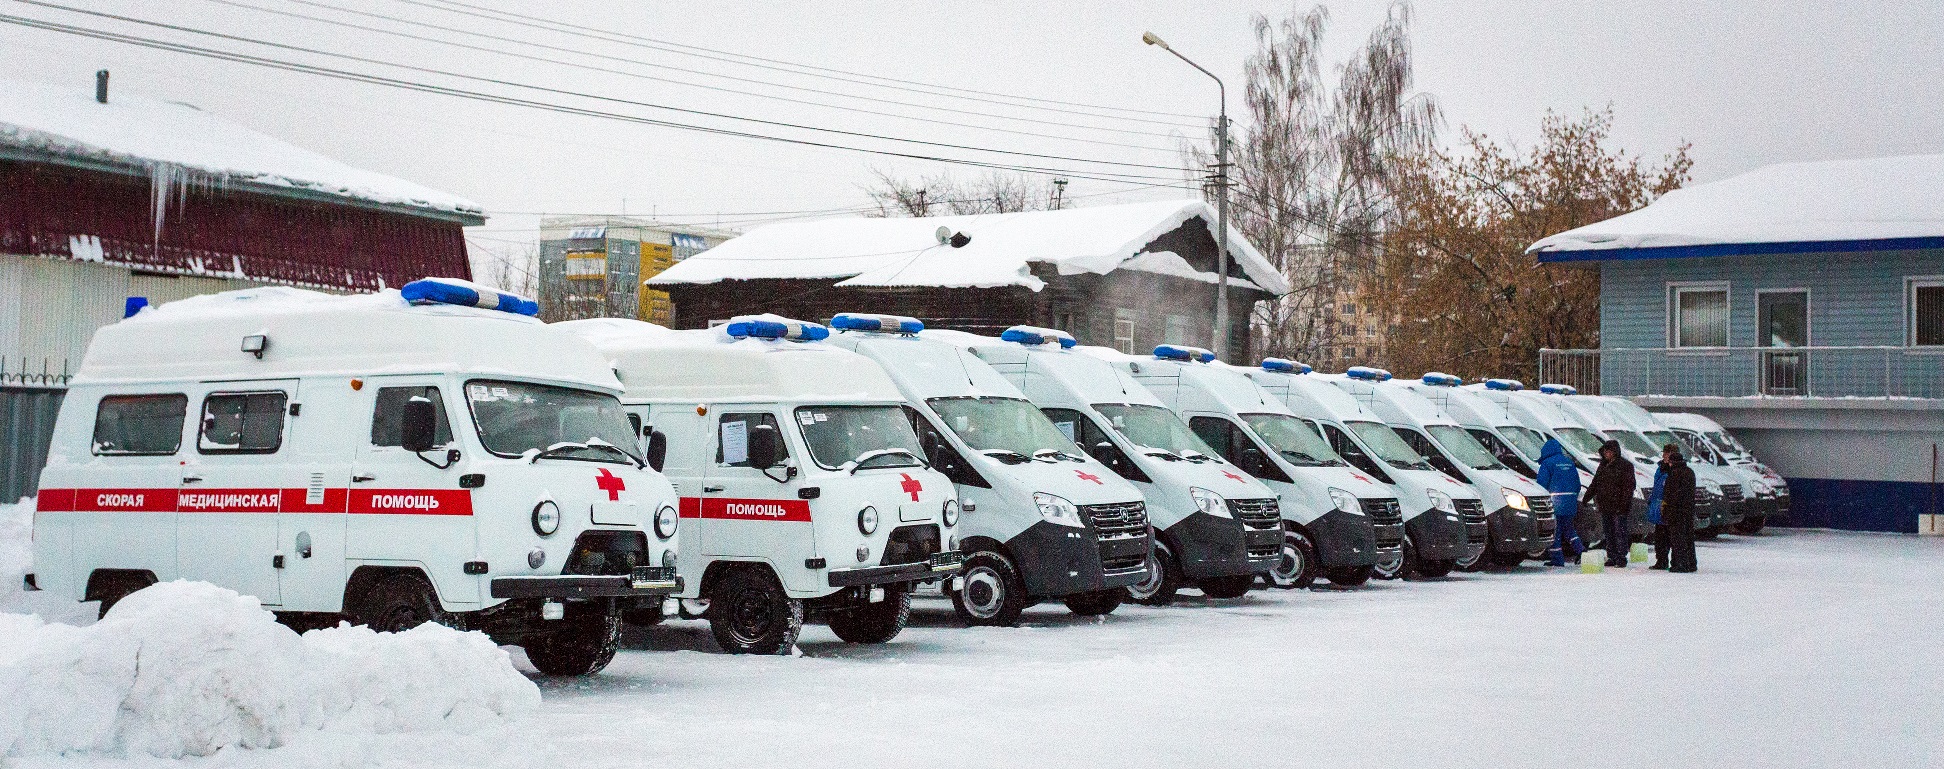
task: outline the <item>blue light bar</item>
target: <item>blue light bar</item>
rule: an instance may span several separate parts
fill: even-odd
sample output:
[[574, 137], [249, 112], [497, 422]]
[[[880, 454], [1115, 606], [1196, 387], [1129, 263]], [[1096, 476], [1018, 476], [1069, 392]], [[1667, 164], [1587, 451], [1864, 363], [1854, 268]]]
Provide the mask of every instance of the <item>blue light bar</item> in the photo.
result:
[[1314, 368], [1307, 364], [1282, 358], [1269, 357], [1262, 360], [1260, 366], [1267, 371], [1300, 374], [1306, 374], [1312, 372]]
[[1456, 376], [1437, 372], [1428, 372], [1421, 377], [1421, 381], [1427, 385], [1445, 387], [1456, 387], [1462, 384], [1462, 379]]
[[781, 321], [743, 317], [731, 320], [723, 329], [729, 336], [737, 338], [784, 339], [800, 341], [817, 341], [828, 337], [829, 329], [819, 324], [799, 321]]
[[1539, 391], [1546, 394], [1569, 395], [1577, 394], [1577, 389], [1569, 385], [1550, 383], [1540, 385]]
[[1364, 381], [1383, 381], [1390, 378], [1389, 372], [1374, 367], [1354, 366], [1345, 371], [1345, 375], [1352, 379]]
[[1520, 380], [1495, 378], [1489, 379], [1485, 382], [1486, 389], [1501, 391], [1519, 391], [1525, 389], [1523, 384]]
[[407, 283], [400, 289], [401, 297], [414, 304], [440, 304], [475, 307], [528, 316], [537, 316], [539, 307], [536, 302], [521, 297], [476, 286], [467, 283], [436, 278], [427, 278]]
[[1154, 348], [1153, 354], [1157, 359], [1207, 363], [1213, 361], [1217, 358], [1212, 351], [1192, 346], [1163, 344]]
[[1019, 325], [1008, 328], [1000, 334], [1000, 340], [1034, 346], [1055, 342], [1062, 348], [1071, 348], [1077, 346], [1077, 340], [1066, 332], [1054, 329]]
[[915, 318], [902, 316], [860, 313], [840, 313], [831, 319], [830, 327], [843, 331], [869, 331], [906, 334], [916, 334], [924, 329], [923, 323]]

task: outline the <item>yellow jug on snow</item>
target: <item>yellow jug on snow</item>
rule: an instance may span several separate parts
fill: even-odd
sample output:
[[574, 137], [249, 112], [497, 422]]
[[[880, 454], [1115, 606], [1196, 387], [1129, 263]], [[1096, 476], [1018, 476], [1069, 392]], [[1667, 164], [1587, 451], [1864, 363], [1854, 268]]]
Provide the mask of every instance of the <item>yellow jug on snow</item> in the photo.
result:
[[1580, 567], [1583, 574], [1598, 574], [1604, 571], [1606, 556], [1606, 551], [1602, 549], [1591, 549], [1584, 551], [1581, 555]]
[[1635, 563], [1644, 563], [1651, 559], [1650, 547], [1645, 543], [1637, 543], [1632, 544], [1629, 554], [1628, 562]]

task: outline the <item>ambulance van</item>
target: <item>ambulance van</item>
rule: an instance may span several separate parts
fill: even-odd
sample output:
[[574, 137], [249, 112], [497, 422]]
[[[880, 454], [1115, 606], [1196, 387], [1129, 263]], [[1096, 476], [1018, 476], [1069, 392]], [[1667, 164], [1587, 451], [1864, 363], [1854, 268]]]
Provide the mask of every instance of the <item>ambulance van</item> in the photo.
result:
[[[1046, 414], [1063, 436], [1142, 492], [1155, 540], [1143, 580], [1127, 589], [1133, 601], [1151, 605], [1170, 604], [1181, 587], [1194, 587], [1210, 598], [1243, 597], [1281, 559], [1281, 515], [1275, 493], [1227, 462], [1192, 433], [1172, 411], [1124, 370], [1077, 350], [1075, 338], [1060, 330], [1015, 326], [996, 339], [954, 332], [936, 332], [938, 337], [966, 348], [1009, 380]], [[1082, 479], [1105, 486], [1107, 477]]]
[[[1591, 397], [1579, 395], [1573, 388], [1549, 384], [1541, 386], [1538, 397], [1552, 400], [1564, 413], [1578, 421], [1602, 441], [1613, 440], [1619, 444], [1623, 457], [1636, 469], [1636, 487], [1651, 489], [1660, 449], [1629, 429], [1614, 415]], [[1725, 498], [1718, 480], [1704, 470], [1696, 468], [1695, 528], [1698, 533], [1714, 525]], [[1644, 503], [1633, 520], [1632, 540], [1640, 541], [1652, 536], [1652, 525], [1646, 522]], [[1589, 520], [1597, 520], [1598, 516], [1580, 521], [1583, 532]], [[1597, 468], [1597, 454], [1591, 463]]]
[[[1757, 509], [1757, 494], [1767, 495], [1767, 486], [1759, 477], [1728, 466], [1721, 466], [1698, 457], [1690, 450], [1684, 452], [1698, 479], [1708, 478], [1717, 484], [1723, 497], [1708, 528], [1697, 530], [1697, 537], [1711, 538], [1740, 525], [1750, 512]], [[1639, 444], [1654, 450], [1654, 459], [1658, 459], [1661, 448], [1669, 444], [1681, 445], [1679, 439], [1648, 412], [1630, 401], [1612, 396], [1582, 396], [1585, 400], [1599, 405], [1624, 427], [1624, 432], [1615, 435], [1637, 435]]]
[[258, 288], [187, 299], [147, 310], [97, 332], [63, 402], [37, 502], [34, 581], [42, 590], [100, 603], [104, 616], [120, 598], [160, 580], [202, 580], [253, 596], [295, 627], [327, 625], [339, 618], [390, 632], [432, 621], [485, 632], [499, 643], [520, 645], [542, 673], [573, 676], [598, 671], [614, 656], [623, 608], [659, 604], [678, 588], [676, 498], [668, 482], [637, 453], [613, 373], [591, 345], [531, 318], [533, 303], [459, 281], [433, 279], [374, 294], [341, 297], [290, 288]]
[[[1455, 413], [1473, 412], [1481, 425], [1489, 425], [1507, 447], [1526, 463], [1531, 477], [1536, 478], [1538, 459], [1547, 440], [1557, 440], [1578, 471], [1581, 489], [1589, 488], [1592, 478], [1591, 468], [1596, 467], [1601, 439], [1561, 412], [1554, 404], [1526, 391], [1522, 382], [1511, 379], [1493, 379], [1458, 389], [1472, 396], [1467, 399], [1453, 398], [1451, 403]], [[1584, 544], [1595, 547], [1602, 537], [1598, 515], [1581, 514], [1573, 520]], [[1637, 516], [1644, 516], [1645, 490], [1636, 485], [1633, 504]], [[1546, 546], [1527, 554], [1530, 558], [1539, 559], [1545, 557]], [[1480, 441], [1492, 449], [1493, 444], [1481, 436]], [[1459, 416], [1461, 424], [1471, 425], [1464, 416]]]
[[1705, 416], [1691, 413], [1654, 412], [1653, 417], [1685, 442], [1694, 456], [1721, 467], [1738, 470], [1746, 477], [1760, 480], [1767, 490], [1766, 495], [1758, 495], [1758, 506], [1733, 527], [1735, 532], [1746, 535], [1756, 534], [1763, 530], [1770, 518], [1787, 517], [1790, 508], [1791, 496], [1786, 482], [1780, 475], [1758, 460], [1717, 422]]
[[926, 338], [922, 323], [912, 318], [854, 313], [834, 316], [829, 344], [858, 352], [882, 366], [905, 396], [906, 410], [929, 462], [954, 481], [962, 508], [958, 534], [967, 561], [957, 590], [948, 590], [959, 618], [970, 625], [1013, 625], [1026, 607], [1045, 599], [1060, 600], [1077, 615], [1110, 614], [1146, 573], [1152, 543], [1142, 492], [1075, 447], [1016, 387], [981, 360], [955, 345]]
[[1415, 380], [1393, 380], [1385, 385], [1409, 391], [1415, 398], [1397, 397], [1392, 400], [1416, 418], [1416, 423], [1398, 428], [1401, 435], [1443, 471], [1473, 485], [1487, 503], [1490, 546], [1483, 556], [1458, 565], [1471, 572], [1490, 567], [1511, 568], [1546, 550], [1557, 534], [1551, 495], [1535, 482], [1537, 454], [1530, 462], [1503, 439], [1489, 422], [1506, 422], [1510, 419], [1488, 420], [1474, 404], [1475, 394], [1461, 389], [1462, 379], [1434, 371]]
[[667, 445], [664, 470], [681, 495], [680, 511], [689, 546], [680, 563], [684, 584], [681, 603], [706, 617], [717, 643], [730, 653], [789, 654], [807, 617], [823, 620], [842, 641], [885, 644], [907, 623], [911, 590], [919, 583], [953, 578], [963, 560], [954, 548], [960, 505], [948, 478], [931, 468], [902, 408], [904, 398], [879, 366], [860, 355], [821, 343], [827, 327], [770, 316], [745, 316], [708, 330], [674, 331], [636, 320], [596, 319], [555, 324], [590, 341], [609, 358], [625, 389], [623, 401], [649, 442]]
[[[1270, 585], [1285, 589], [1308, 587], [1320, 577], [1338, 586], [1357, 586], [1368, 580], [1377, 561], [1400, 558], [1403, 528], [1399, 504], [1391, 488], [1353, 470], [1279, 399], [1269, 394], [1241, 371], [1219, 362], [1155, 356], [1143, 359], [1096, 347], [1177, 412], [1195, 434], [1233, 464], [1277, 493], [1284, 531], [1281, 559], [1268, 575]], [[1292, 361], [1265, 360], [1264, 368], [1296, 367]]]
[[1482, 552], [1486, 534], [1482, 503], [1473, 489], [1440, 473], [1384, 423], [1369, 406], [1369, 399], [1361, 399], [1332, 384], [1343, 376], [1308, 373], [1302, 369], [1254, 372], [1250, 375], [1273, 396], [1280, 398], [1350, 465], [1380, 483], [1389, 484], [1399, 500], [1404, 521], [1404, 536], [1397, 559], [1377, 562], [1373, 575], [1381, 579], [1446, 576], [1471, 551], [1474, 540]]

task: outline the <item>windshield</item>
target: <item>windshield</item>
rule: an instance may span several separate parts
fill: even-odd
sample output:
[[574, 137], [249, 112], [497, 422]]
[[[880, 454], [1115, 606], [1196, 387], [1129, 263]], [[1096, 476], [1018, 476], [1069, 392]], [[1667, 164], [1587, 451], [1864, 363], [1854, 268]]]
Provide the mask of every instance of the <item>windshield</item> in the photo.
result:
[[1603, 443], [1602, 439], [1585, 429], [1576, 427], [1561, 427], [1554, 430], [1564, 447], [1573, 453], [1585, 456], [1598, 456], [1598, 450]]
[[1503, 426], [1498, 429], [1499, 434], [1525, 457], [1535, 462], [1541, 454], [1546, 438], [1538, 432], [1525, 427], [1513, 426]]
[[1146, 405], [1102, 404], [1094, 406], [1108, 421], [1113, 428], [1138, 447], [1157, 450], [1183, 457], [1205, 456], [1213, 457], [1214, 451], [1192, 433], [1174, 413], [1163, 407]]
[[1655, 456], [1659, 454], [1658, 449], [1671, 444], [1678, 446], [1683, 445], [1671, 432], [1665, 431], [1646, 431], [1641, 434], [1657, 448]]
[[1746, 456], [1746, 451], [1725, 434], [1718, 432], [1711, 432], [1706, 434], [1707, 440], [1717, 448], [1721, 453], [1738, 458]]
[[1260, 438], [1292, 465], [1303, 467], [1328, 466], [1342, 466], [1346, 464], [1311, 427], [1293, 416], [1273, 414], [1242, 414], [1242, 418]]
[[483, 446], [492, 454], [508, 457], [521, 456], [529, 452], [543, 452], [551, 458], [622, 463], [639, 463], [635, 434], [618, 399], [609, 394], [554, 386], [498, 380], [472, 380], [466, 386], [467, 402]]
[[1398, 469], [1434, 470], [1427, 459], [1406, 443], [1388, 426], [1374, 422], [1352, 421], [1345, 424], [1375, 456]]
[[991, 397], [947, 397], [930, 399], [926, 402], [941, 418], [945, 425], [974, 451], [1013, 454], [1029, 458], [1050, 453], [1078, 458], [1073, 452], [1075, 437], [1065, 435], [1036, 407], [1023, 399]]
[[1621, 430], [1612, 430], [1605, 433], [1611, 438], [1619, 442], [1621, 446], [1629, 452], [1645, 457], [1657, 457], [1660, 453], [1659, 448], [1637, 433]]
[[1431, 435], [1445, 451], [1453, 461], [1476, 470], [1506, 469], [1501, 463], [1467, 431], [1460, 427], [1452, 425], [1428, 425], [1427, 429]]
[[854, 462], [860, 467], [903, 467], [918, 466], [922, 455], [917, 437], [901, 408], [896, 406], [819, 406], [796, 408], [795, 416], [813, 460], [824, 469], [839, 469]]

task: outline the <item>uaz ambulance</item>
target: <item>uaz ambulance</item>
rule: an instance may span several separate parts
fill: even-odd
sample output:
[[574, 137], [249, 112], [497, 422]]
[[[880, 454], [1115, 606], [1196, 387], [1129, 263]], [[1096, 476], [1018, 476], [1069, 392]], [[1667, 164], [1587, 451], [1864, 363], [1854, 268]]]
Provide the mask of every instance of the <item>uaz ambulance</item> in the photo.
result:
[[981, 360], [955, 345], [923, 337], [923, 324], [912, 318], [855, 313], [836, 315], [830, 325], [839, 331], [826, 342], [857, 352], [881, 364], [906, 398], [906, 410], [930, 463], [954, 481], [963, 508], [958, 540], [967, 560], [958, 590], [949, 591], [959, 618], [972, 625], [1014, 625], [1025, 608], [1042, 599], [1059, 599], [1078, 615], [1108, 614], [1120, 605], [1127, 586], [1138, 583], [1146, 573], [1152, 543], [1142, 492], [1075, 447], [1018, 389]]
[[[1269, 574], [1270, 584], [1283, 589], [1307, 587], [1320, 576], [1339, 586], [1356, 586], [1368, 581], [1376, 562], [1400, 557], [1403, 528], [1399, 504], [1391, 488], [1353, 470], [1282, 402], [1239, 371], [1219, 362], [1205, 362], [1176, 348], [1163, 347], [1170, 357], [1137, 358], [1111, 353], [1109, 357], [1187, 421], [1192, 431], [1229, 461], [1277, 493], [1284, 527], [1281, 560]], [[1263, 364], [1267, 370], [1297, 370], [1294, 362], [1271, 359]]]
[[733, 653], [788, 654], [809, 611], [824, 621], [843, 641], [884, 644], [906, 626], [911, 590], [917, 583], [953, 578], [963, 560], [953, 547], [960, 509], [950, 480], [929, 466], [902, 407], [904, 399], [880, 367], [860, 355], [817, 342], [829, 334], [826, 327], [770, 316], [746, 316], [708, 330], [674, 331], [634, 320], [598, 319], [556, 324], [591, 341], [610, 359], [626, 390], [622, 401], [651, 441], [667, 445], [664, 471], [679, 490], [688, 546], [681, 560], [684, 605], [700, 606], [720, 647]]
[[1146, 574], [1127, 591], [1135, 601], [1150, 604], [1169, 604], [1180, 587], [1193, 586], [1211, 598], [1242, 597], [1280, 558], [1282, 537], [1279, 506], [1274, 492], [1229, 464], [1193, 434], [1177, 416], [1122, 369], [1077, 350], [1075, 338], [1062, 331], [1020, 326], [1007, 329], [999, 339], [942, 331], [938, 336], [963, 346], [1017, 386], [1074, 444], [1142, 491], [1155, 538]]
[[1249, 374], [1272, 395], [1279, 398], [1353, 467], [1377, 481], [1391, 485], [1401, 505], [1405, 531], [1398, 558], [1377, 563], [1373, 575], [1385, 579], [1415, 576], [1440, 577], [1449, 573], [1470, 551], [1473, 540], [1482, 548], [1486, 533], [1478, 493], [1434, 469], [1421, 454], [1412, 449], [1368, 407], [1368, 398], [1358, 398], [1332, 384], [1339, 376], [1308, 373], [1301, 370], [1266, 370]]
[[[1462, 405], [1471, 394], [1459, 389], [1462, 381], [1454, 376], [1432, 371], [1415, 380], [1391, 380], [1377, 390], [1385, 396], [1380, 402], [1390, 404], [1399, 420], [1392, 423], [1402, 437], [1442, 471], [1472, 485], [1486, 502], [1489, 546], [1479, 557], [1460, 561], [1459, 567], [1476, 571], [1491, 566], [1514, 568], [1536, 552], [1543, 552], [1554, 539], [1556, 526], [1550, 494], [1531, 479], [1514, 471], [1483, 443], [1472, 427], [1460, 423], [1454, 403]], [[1498, 440], [1489, 428], [1478, 428], [1489, 440]], [[1515, 452], [1511, 460], [1522, 462]]]
[[203, 580], [253, 596], [293, 625], [326, 624], [339, 617], [392, 632], [433, 621], [484, 631], [501, 643], [522, 645], [537, 668], [551, 675], [599, 671], [614, 655], [621, 609], [640, 601], [655, 606], [676, 589], [677, 501], [667, 481], [637, 454], [614, 375], [590, 345], [526, 316], [533, 303], [458, 281], [426, 280], [376, 294], [341, 297], [289, 288], [260, 288], [192, 298], [150, 309], [98, 331], [62, 405], [37, 502], [34, 581], [43, 590], [101, 603], [103, 615], [122, 597], [159, 580]]

